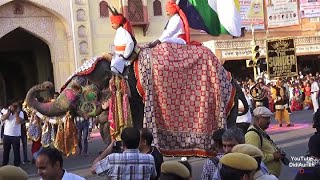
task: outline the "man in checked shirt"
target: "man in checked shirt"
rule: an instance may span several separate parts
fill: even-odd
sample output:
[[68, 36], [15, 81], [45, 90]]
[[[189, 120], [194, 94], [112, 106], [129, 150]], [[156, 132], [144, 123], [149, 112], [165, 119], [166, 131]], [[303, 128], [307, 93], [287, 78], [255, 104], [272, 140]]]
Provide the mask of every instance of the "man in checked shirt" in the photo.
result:
[[93, 174], [104, 175], [112, 179], [123, 180], [146, 180], [155, 179], [157, 175], [153, 156], [149, 154], [143, 154], [139, 152], [138, 148], [140, 140], [140, 132], [136, 129], [130, 127], [124, 129], [121, 134], [122, 146], [124, 151], [121, 153], [112, 153], [113, 151], [114, 143], [111, 143], [103, 153], [94, 161], [91, 171]]

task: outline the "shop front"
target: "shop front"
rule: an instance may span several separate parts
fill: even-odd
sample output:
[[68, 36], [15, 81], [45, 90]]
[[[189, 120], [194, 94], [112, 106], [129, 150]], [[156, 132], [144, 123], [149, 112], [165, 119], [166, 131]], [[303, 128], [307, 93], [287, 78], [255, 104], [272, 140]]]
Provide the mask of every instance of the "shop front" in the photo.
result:
[[[252, 39], [233, 39], [231, 40], [214, 40], [206, 42], [216, 55], [224, 65], [227, 70], [228, 70], [236, 76], [239, 74], [239, 76], [249, 77], [253, 77], [253, 68], [246, 65], [246, 60], [252, 59]], [[298, 61], [298, 71], [303, 71], [303, 73], [314, 73], [320, 71], [320, 36], [298, 36], [294, 37], [295, 51]], [[265, 59], [266, 55], [266, 42], [267, 38], [261, 38], [256, 39], [256, 44], [259, 46], [260, 56], [262, 64], [260, 66], [260, 72], [263, 72], [266, 67], [266, 63]], [[272, 39], [277, 39], [277, 37], [273, 37]]]

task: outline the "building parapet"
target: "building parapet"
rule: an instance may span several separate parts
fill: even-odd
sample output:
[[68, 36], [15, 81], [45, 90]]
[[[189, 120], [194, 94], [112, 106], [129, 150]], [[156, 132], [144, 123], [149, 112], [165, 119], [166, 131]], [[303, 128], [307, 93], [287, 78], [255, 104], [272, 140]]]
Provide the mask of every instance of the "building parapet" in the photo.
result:
[[[250, 59], [251, 57], [251, 39], [235, 39], [231, 40], [214, 40], [206, 42], [205, 42], [207, 47], [209, 47], [212, 51], [216, 53], [220, 59], [225, 60], [246, 59]], [[296, 53], [298, 56], [305, 55], [316, 54], [320, 54], [320, 36], [299, 36], [294, 38], [295, 41]], [[262, 57], [265, 57], [266, 51], [266, 39], [267, 38], [263, 39], [260, 38], [256, 39], [256, 44], [260, 46], [260, 53]], [[274, 38], [269, 38], [272, 39]]]

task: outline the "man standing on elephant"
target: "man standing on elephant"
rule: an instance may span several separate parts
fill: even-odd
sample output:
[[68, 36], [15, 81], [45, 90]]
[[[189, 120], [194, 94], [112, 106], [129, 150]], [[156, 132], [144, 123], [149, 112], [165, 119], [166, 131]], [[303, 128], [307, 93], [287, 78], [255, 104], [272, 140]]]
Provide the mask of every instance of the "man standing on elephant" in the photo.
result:
[[112, 15], [110, 16], [110, 20], [112, 25], [112, 28], [116, 30], [116, 34], [114, 39], [115, 53], [112, 58], [111, 63], [111, 71], [112, 71], [118, 74], [122, 74], [126, 63], [130, 58], [134, 50], [136, 44], [131, 24], [130, 23], [122, 14], [120, 14], [115, 10], [110, 12], [112, 12]]
[[182, 44], [188, 44], [190, 43], [190, 39], [189, 24], [186, 17], [184, 13], [179, 7], [177, 4], [169, 0], [166, 5], [166, 10], [168, 17], [169, 15], [169, 20], [166, 25], [162, 34], [157, 40], [148, 44], [149, 45], [146, 46], [151, 48], [156, 46], [156, 45], [164, 42]]

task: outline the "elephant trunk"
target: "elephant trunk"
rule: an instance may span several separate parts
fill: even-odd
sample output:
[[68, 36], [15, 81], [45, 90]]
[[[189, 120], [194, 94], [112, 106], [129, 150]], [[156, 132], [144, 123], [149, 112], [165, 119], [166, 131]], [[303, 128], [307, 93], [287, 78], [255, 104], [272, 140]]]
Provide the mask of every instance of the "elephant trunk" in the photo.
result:
[[33, 87], [29, 90], [27, 94], [26, 99], [27, 106], [34, 108], [36, 110], [42, 114], [49, 117], [58, 116], [64, 115], [70, 108], [70, 102], [74, 101], [76, 97], [76, 93], [69, 93], [69, 97], [73, 97], [65, 101], [59, 100], [61, 95], [57, 98], [57, 100], [45, 103], [41, 102], [39, 102], [36, 98], [36, 94], [41, 91], [48, 91], [53, 88], [53, 84], [50, 82], [44, 82], [43, 84], [37, 85]]

